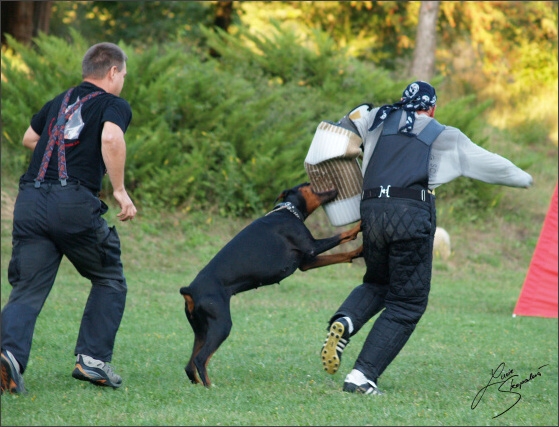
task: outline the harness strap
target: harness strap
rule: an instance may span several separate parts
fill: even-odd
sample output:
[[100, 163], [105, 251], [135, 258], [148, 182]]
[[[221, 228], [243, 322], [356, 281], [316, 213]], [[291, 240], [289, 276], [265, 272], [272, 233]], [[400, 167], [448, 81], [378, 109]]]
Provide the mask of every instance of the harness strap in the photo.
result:
[[388, 116], [384, 122], [383, 130], [382, 131], [382, 135], [394, 135], [398, 133], [400, 119], [403, 113], [403, 110], [398, 110], [393, 112]]
[[419, 134], [417, 138], [426, 144], [431, 145], [444, 129], [445, 127], [433, 119], [427, 125]]
[[[417, 136], [417, 140], [418, 139], [428, 145], [432, 144], [434, 141], [444, 129], [445, 127], [433, 119], [426, 126]], [[384, 124], [382, 135], [393, 135], [398, 134], [399, 122], [404, 111], [400, 110], [390, 114], [385, 121]]]
[[103, 93], [102, 91], [98, 91], [90, 93], [80, 100], [79, 97], [72, 107], [68, 108], [69, 100], [74, 88], [70, 88], [67, 92], [63, 100], [54, 126], [42, 159], [38, 174], [35, 180], [35, 187], [38, 188], [43, 181], [46, 174], [55, 145], [58, 145], [58, 175], [62, 186], [66, 186], [68, 177], [67, 170], [64, 137], [65, 125], [72, 115], [76, 111], [88, 100]]

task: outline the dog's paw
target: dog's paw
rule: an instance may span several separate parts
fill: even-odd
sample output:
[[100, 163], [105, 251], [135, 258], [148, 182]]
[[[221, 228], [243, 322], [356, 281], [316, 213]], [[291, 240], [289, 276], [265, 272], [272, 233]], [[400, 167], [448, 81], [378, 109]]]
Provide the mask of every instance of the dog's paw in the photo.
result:
[[352, 258], [352, 260], [354, 259], [361, 258], [364, 256], [363, 249], [363, 245], [362, 245], [354, 251]]

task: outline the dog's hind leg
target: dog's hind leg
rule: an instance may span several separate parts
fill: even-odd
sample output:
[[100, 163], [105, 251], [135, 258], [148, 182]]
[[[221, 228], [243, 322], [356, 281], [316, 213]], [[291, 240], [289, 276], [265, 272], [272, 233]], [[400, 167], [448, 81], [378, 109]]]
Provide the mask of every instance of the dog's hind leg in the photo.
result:
[[230, 314], [229, 301], [225, 304], [220, 306], [220, 311], [207, 318], [207, 329], [205, 339], [201, 347], [193, 360], [201, 380], [205, 387], [210, 387], [211, 383], [207, 371], [207, 367], [212, 356], [219, 347], [228, 337], [232, 327], [232, 322]]

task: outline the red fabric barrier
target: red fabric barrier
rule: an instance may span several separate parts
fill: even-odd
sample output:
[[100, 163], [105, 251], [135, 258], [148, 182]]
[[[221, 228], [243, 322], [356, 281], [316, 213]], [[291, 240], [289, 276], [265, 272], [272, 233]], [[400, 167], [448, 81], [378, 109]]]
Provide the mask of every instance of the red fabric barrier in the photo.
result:
[[512, 316], [518, 315], [557, 318], [558, 314], [558, 197], [556, 184], [555, 190], [529, 267], [528, 272], [515, 308]]

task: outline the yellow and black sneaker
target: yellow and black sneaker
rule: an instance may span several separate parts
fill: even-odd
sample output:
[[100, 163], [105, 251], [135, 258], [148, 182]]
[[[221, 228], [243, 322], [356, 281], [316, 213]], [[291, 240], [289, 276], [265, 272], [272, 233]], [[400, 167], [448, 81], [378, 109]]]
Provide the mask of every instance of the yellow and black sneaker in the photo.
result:
[[322, 365], [323, 363], [324, 370], [330, 374], [336, 373], [341, 363], [342, 354], [349, 341], [350, 335], [347, 322], [344, 318], [339, 318], [331, 324], [328, 334], [321, 351]]
[[78, 354], [75, 367], [72, 373], [72, 377], [84, 381], [88, 381], [99, 386], [109, 386], [116, 389], [122, 385], [122, 378], [113, 372], [111, 367], [103, 361], [98, 360], [86, 355]]
[[23, 377], [20, 372], [20, 365], [10, 351], [1, 351], [1, 373], [0, 371], [1, 378], [1, 394], [5, 392], [16, 394], [25, 394], [27, 392], [24, 386], [24, 382]]

